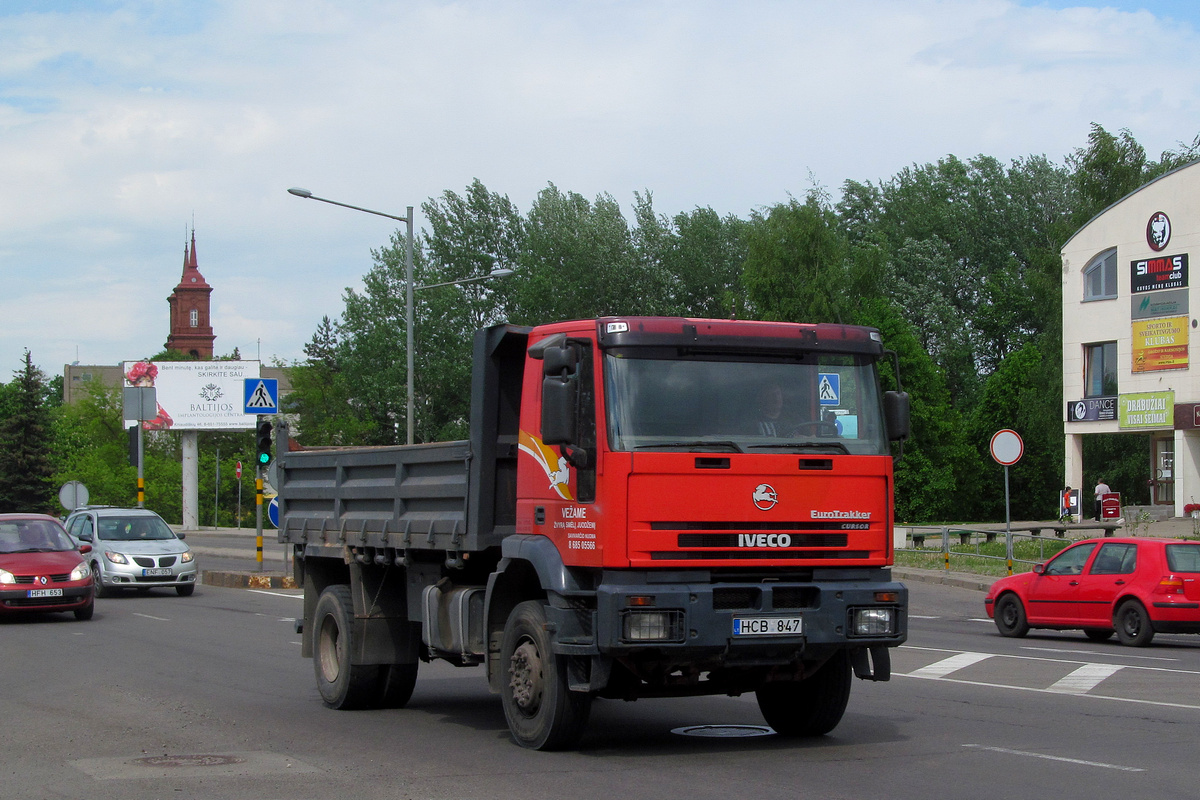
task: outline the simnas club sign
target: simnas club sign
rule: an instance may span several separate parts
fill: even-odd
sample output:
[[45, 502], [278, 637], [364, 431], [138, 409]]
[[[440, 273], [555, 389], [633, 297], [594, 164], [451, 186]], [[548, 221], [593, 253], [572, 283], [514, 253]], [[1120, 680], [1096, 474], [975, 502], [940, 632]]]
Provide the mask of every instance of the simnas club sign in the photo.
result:
[[1188, 287], [1188, 254], [1160, 256], [1131, 261], [1131, 289], [1133, 293]]

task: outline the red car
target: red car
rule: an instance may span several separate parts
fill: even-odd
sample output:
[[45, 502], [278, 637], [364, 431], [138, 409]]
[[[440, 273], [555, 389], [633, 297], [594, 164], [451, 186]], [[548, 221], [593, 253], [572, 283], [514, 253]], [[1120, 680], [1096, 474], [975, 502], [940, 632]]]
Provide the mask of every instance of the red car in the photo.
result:
[[0, 616], [23, 612], [73, 612], [78, 620], [91, 620], [94, 610], [94, 589], [90, 569], [82, 554], [90, 551], [92, 547], [85, 545], [78, 550], [57, 518], [40, 514], [0, 514]]
[[1200, 542], [1149, 538], [1110, 538], [1083, 540], [1068, 547], [1046, 563], [1035, 566], [1032, 572], [1009, 576], [994, 583], [984, 600], [986, 609], [1002, 636], [1023, 637], [1031, 628], [1082, 629], [1088, 638], [1100, 642], [1116, 634], [1123, 645], [1148, 646], [1156, 633], [1200, 633]]

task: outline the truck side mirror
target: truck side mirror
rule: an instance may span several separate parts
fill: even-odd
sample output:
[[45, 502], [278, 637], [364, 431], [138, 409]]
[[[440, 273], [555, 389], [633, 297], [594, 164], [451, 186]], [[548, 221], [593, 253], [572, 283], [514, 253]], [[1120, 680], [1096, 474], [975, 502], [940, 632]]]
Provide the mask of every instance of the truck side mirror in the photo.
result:
[[907, 439], [910, 433], [910, 398], [906, 392], [888, 391], [884, 393], [884, 414], [889, 440], [900, 441]]
[[544, 348], [543, 369], [544, 375], [542, 397], [541, 429], [543, 442], [548, 445], [569, 445], [577, 440], [576, 424], [579, 393], [578, 356], [577, 349], [569, 344]]

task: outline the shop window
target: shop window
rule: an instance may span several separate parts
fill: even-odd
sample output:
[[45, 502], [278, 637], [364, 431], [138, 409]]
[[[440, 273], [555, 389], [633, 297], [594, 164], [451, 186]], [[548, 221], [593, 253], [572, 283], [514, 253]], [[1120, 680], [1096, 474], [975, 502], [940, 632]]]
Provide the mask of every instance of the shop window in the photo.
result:
[[1117, 349], [1116, 342], [1105, 342], [1085, 345], [1085, 382], [1084, 393], [1086, 397], [1113, 396], [1117, 394]]
[[1084, 269], [1084, 301], [1107, 299], [1117, 298], [1117, 276], [1116, 247], [1095, 256]]

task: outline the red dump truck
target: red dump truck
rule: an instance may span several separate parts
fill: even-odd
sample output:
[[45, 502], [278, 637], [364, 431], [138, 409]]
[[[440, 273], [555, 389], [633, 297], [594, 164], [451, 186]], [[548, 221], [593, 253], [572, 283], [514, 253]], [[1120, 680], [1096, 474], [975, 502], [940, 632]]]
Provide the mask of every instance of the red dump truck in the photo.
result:
[[888, 356], [877, 330], [859, 326], [674, 318], [607, 317], [527, 328], [502, 324], [476, 332], [469, 440], [383, 447], [312, 447], [278, 453], [279, 541], [293, 545], [295, 579], [303, 588], [302, 655], [312, 658], [321, 698], [333, 709], [402, 707], [413, 691], [420, 662], [439, 658], [461, 667], [482, 666], [518, 745], [539, 749], [571, 748], [583, 734], [593, 700], [754, 692], [767, 723], [781, 735], [814, 737], [835, 728], [846, 708], [853, 679], [889, 680], [890, 650], [907, 638], [907, 590], [893, 579], [893, 443], [908, 435], [908, 395], [881, 389], [876, 365]]

